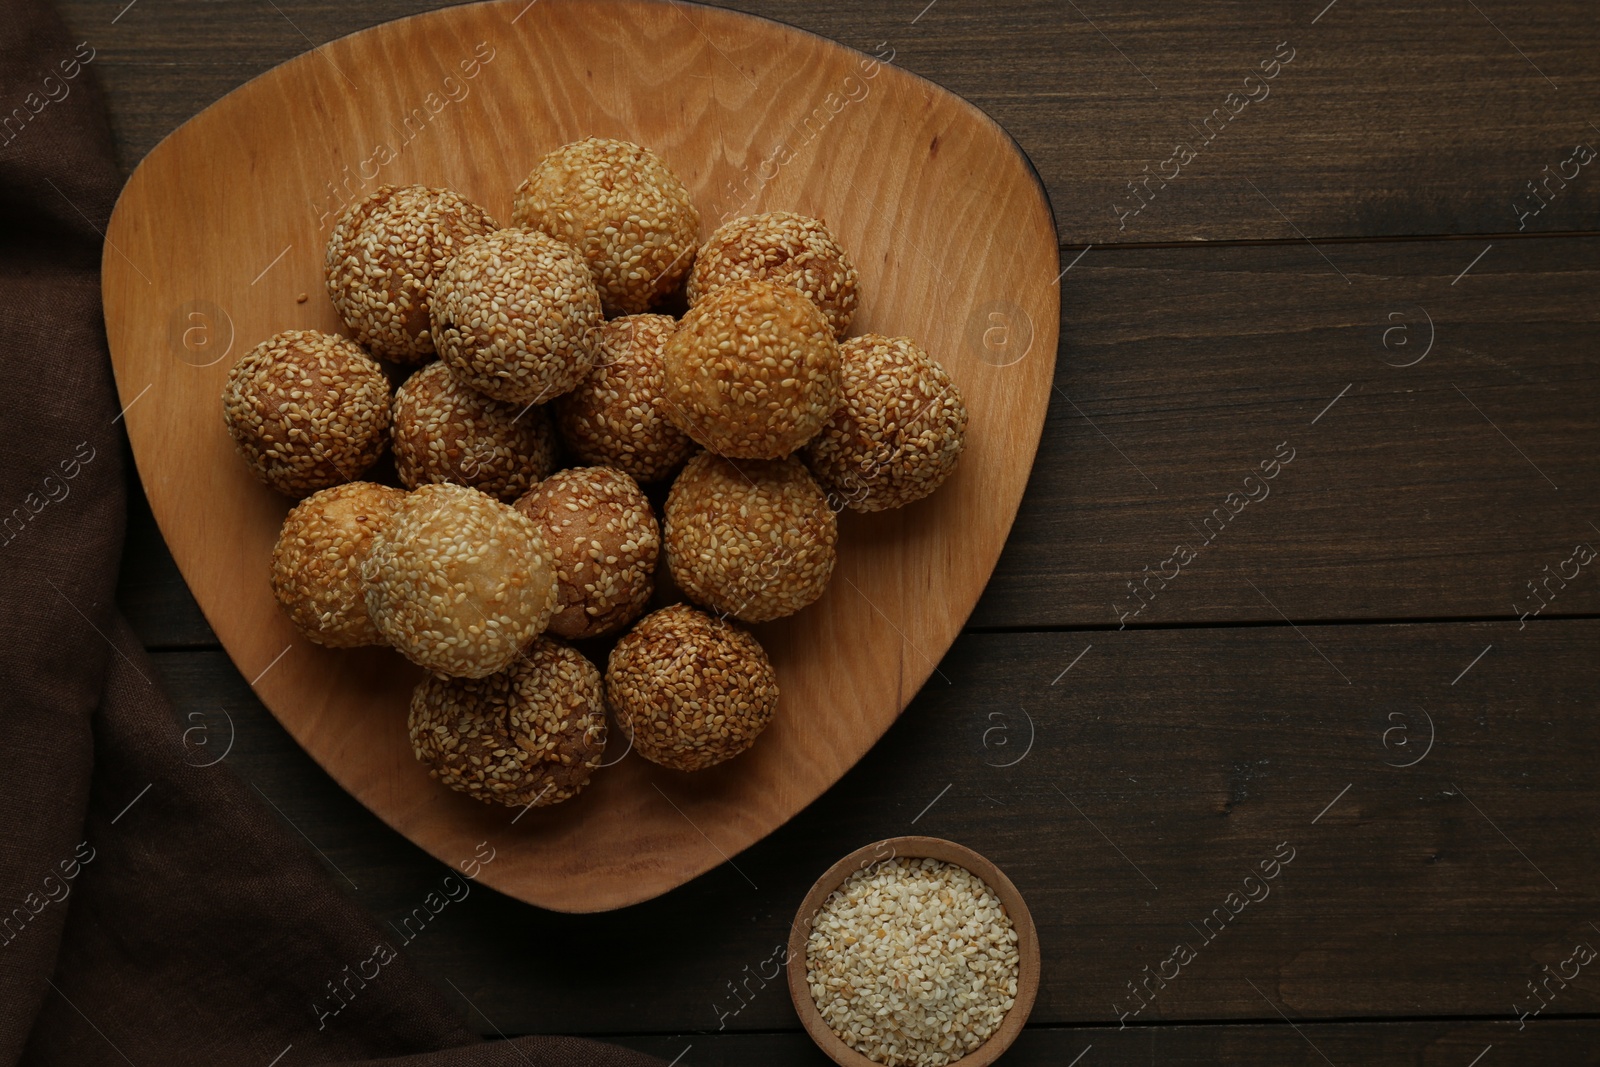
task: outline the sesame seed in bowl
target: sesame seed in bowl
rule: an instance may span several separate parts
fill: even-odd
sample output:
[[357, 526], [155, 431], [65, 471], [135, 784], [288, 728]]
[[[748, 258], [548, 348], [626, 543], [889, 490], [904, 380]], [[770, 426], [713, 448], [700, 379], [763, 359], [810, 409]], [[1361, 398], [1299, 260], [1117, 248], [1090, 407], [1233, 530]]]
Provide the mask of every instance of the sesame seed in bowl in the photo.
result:
[[788, 976], [792, 999], [802, 1023], [824, 1053], [843, 1067], [985, 1067], [999, 1057], [1022, 1030], [1038, 989], [1040, 956], [1036, 930], [1019, 892], [999, 868], [965, 846], [936, 838], [905, 837], [876, 842], [844, 857], [817, 881], [801, 907], [789, 939]]

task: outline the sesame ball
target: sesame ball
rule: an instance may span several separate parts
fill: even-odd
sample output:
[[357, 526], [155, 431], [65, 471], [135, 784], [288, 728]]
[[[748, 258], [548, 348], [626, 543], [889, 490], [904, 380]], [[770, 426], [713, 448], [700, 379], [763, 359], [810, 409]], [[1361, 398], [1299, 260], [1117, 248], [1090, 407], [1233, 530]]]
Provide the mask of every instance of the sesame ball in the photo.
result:
[[754, 624], [793, 614], [821, 597], [836, 563], [837, 521], [822, 490], [799, 459], [735, 462], [704, 452], [692, 458], [674, 483], [665, 506], [664, 539], [672, 578], [688, 597], [716, 611]]
[[633, 739], [633, 747], [647, 760], [675, 770], [696, 771], [713, 766], [746, 751], [770, 722], [779, 700], [776, 676], [764, 650], [750, 632], [681, 603], [647, 615], [612, 649], [605, 678], [606, 701]]
[[421, 486], [405, 497], [387, 527], [379, 530], [363, 567], [369, 613], [383, 636], [410, 660], [427, 669], [454, 676], [480, 678], [508, 667], [527, 643], [544, 630], [556, 604], [556, 578], [549, 551], [527, 516], [475, 489], [446, 483]]
[[839, 352], [830, 327], [815, 305], [790, 286], [748, 278], [714, 290], [687, 312], [664, 349], [667, 384], [665, 400], [668, 417], [694, 440], [712, 452], [736, 458], [775, 459], [792, 453], [817, 433], [839, 404]]
[[383, 637], [369, 616], [361, 567], [372, 546], [376, 532], [389, 522], [405, 494], [400, 490], [370, 482], [352, 482], [319, 491], [299, 503], [287, 515], [272, 555], [271, 582], [275, 597], [296, 628], [312, 642], [331, 648], [383, 644]]
[[434, 286], [433, 338], [441, 358], [464, 383], [495, 399], [520, 404], [545, 402], [574, 388], [592, 367], [589, 333], [603, 321], [600, 303], [592, 278], [572, 248], [539, 232], [509, 229], [465, 240]]
[[841, 343], [844, 401], [818, 436], [807, 446], [806, 454], [815, 475], [838, 505], [866, 513], [900, 507], [929, 495], [953, 473], [964, 446], [968, 415], [961, 393], [945, 369], [911, 339], [867, 334]]
[[677, 322], [665, 315], [635, 315], [609, 320], [593, 334], [594, 371], [576, 389], [555, 401], [556, 418], [562, 437], [573, 453], [585, 463], [616, 466], [641, 483], [664, 479], [696, 449], [693, 441], [667, 418], [664, 404], [665, 376], [662, 351]]
[[827, 319], [836, 339], [845, 337], [858, 303], [857, 274], [845, 252], [822, 221], [792, 212], [779, 211], [736, 218], [720, 226], [699, 250], [687, 284], [687, 300], [692, 307], [711, 291], [736, 280], [758, 278], [790, 285], [810, 299]]
[[506, 669], [475, 680], [432, 675], [416, 686], [410, 707], [409, 732], [414, 754], [436, 781], [483, 802], [517, 807], [548, 806], [570, 799], [589, 782], [591, 774], [600, 764], [607, 736], [600, 671], [572, 647], [541, 636]]
[[222, 395], [224, 421], [241, 457], [260, 480], [282, 493], [297, 497], [357, 478], [379, 458], [387, 442], [390, 412], [389, 384], [379, 364], [346, 338], [309, 330], [289, 330], [270, 337], [237, 361], [230, 369]]
[[622, 471], [607, 467], [569, 468], [548, 478], [517, 501], [516, 508], [533, 520], [550, 551], [558, 582], [557, 607], [549, 625], [550, 632], [569, 639], [598, 636], [620, 629], [639, 615], [653, 591], [653, 576], [660, 545], [659, 530], [649, 502], [634, 480]]
[[497, 225], [483, 209], [450, 190], [417, 185], [400, 187], [385, 185], [344, 211], [336, 223], [325, 250], [326, 282], [332, 302], [356, 340], [377, 356], [402, 364], [423, 363], [435, 350], [430, 331], [430, 293], [438, 275], [465, 237], [489, 233]]
[[509, 504], [556, 467], [556, 440], [549, 416], [544, 407], [511, 405], [491, 399], [459, 382], [444, 364], [435, 362], [412, 374], [394, 396], [392, 446], [399, 480], [408, 488], [445, 481], [470, 486]]
[[516, 191], [512, 215], [514, 225], [540, 230], [577, 248], [593, 274], [608, 315], [641, 313], [676, 287], [690, 268], [701, 220], [685, 185], [654, 152], [629, 142], [589, 137], [546, 154]]

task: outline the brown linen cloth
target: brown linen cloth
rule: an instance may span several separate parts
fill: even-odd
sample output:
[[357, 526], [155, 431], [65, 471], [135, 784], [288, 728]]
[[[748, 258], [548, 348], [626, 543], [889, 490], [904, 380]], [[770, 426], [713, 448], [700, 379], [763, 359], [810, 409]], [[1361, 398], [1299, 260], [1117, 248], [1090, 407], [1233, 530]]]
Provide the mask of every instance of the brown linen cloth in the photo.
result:
[[[155, 671], [112, 603], [124, 522], [124, 442], [102, 328], [98, 270], [103, 230], [121, 184], [90, 67], [63, 76], [78, 47], [43, 0], [0, 0], [0, 605], [0, 817], [0, 1064], [242, 1064], [287, 1067], [314, 1063], [569, 1067], [648, 1067], [656, 1059], [593, 1042], [558, 1037], [483, 1043], [402, 955], [363, 982], [384, 932], [333, 887], [316, 861], [224, 767], [190, 767], [173, 712], [154, 681]], [[320, 1020], [311, 1004], [331, 1005], [329, 981], [339, 984], [347, 1007]]]

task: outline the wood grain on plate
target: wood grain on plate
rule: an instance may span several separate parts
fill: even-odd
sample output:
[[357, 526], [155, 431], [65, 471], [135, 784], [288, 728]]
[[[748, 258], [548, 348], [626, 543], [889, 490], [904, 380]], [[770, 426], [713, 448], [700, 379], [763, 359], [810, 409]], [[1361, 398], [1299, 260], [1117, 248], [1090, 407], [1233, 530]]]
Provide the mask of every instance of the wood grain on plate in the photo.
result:
[[[829, 791], [777, 832], [686, 887], [605, 917], [557, 915], [478, 891], [404, 948], [428, 973], [452, 979], [504, 1032], [675, 1032], [788, 1028], [797, 1025], [777, 968], [800, 902], [818, 874], [855, 846], [911, 832], [963, 841], [1004, 869], [1026, 899], [1043, 947], [1043, 976], [1032, 1025], [1101, 1024], [1138, 1006], [1127, 986], [1158, 970], [1180, 940], [1198, 955], [1129, 1023], [1276, 1018], [1246, 977], [1294, 1020], [1513, 1015], [1511, 1004], [1534, 1005], [1526, 983], [1567, 958], [1577, 940], [1600, 948], [1589, 891], [1600, 825], [1592, 762], [1600, 743], [1600, 621], [1508, 622], [1176, 628], [1141, 631], [963, 635], [934, 677], [876, 748]], [[359, 899], [381, 919], [400, 923], [444, 875], [313, 770], [219, 653], [171, 653], [157, 659], [181, 723], [193, 712], [223, 734], [218, 705], [233, 713], [241, 734], [226, 767], [256, 783], [360, 888]], [[1600, 983], [1585, 970], [1520, 1037], [1534, 1038], [1553, 1016], [1600, 1012]], [[1219, 934], [1213, 910], [1257, 887], [1243, 880], [1288, 848], [1294, 856]], [[563, 962], [559, 969], [528, 967], [529, 948]]]
[[[720, 863], [777, 827], [830, 785], [874, 743], [928, 676], [976, 602], [1010, 527], [1040, 433], [1057, 339], [1056, 240], [1041, 187], [1004, 132], [980, 112], [939, 88], [831, 42], [748, 16], [650, 3], [507, 2], [454, 8], [378, 27], [285, 63], [196, 117], [154, 150], [131, 178], [113, 217], [103, 266], [108, 333], [124, 404], [130, 438], [154, 515], [214, 631], [269, 707], [327, 771], [389, 823], [451, 865], [491, 838], [501, 850], [482, 880], [519, 898], [560, 910], [603, 910], [650, 898]], [[295, 637], [265, 582], [268, 555], [288, 503], [255, 482], [235, 457], [220, 420], [218, 394], [231, 361], [278, 329], [338, 327], [321, 287], [322, 245], [342, 203], [386, 182], [452, 186], [505, 219], [513, 189], [544, 151], [586, 135], [632, 138], [657, 150], [694, 190], [706, 233], [723, 217], [782, 207], [826, 218], [859, 264], [864, 295], [855, 330], [915, 336], [950, 369], [972, 410], [970, 441], [956, 476], [934, 497], [896, 513], [843, 517], [840, 559], [829, 593], [802, 615], [760, 628], [783, 689], [778, 719], [749, 755], [690, 778], [626, 757], [573, 802], [523, 815], [478, 804], [431, 783], [410, 753], [403, 722], [414, 672], [387, 650], [327, 651]], [[1006, 328], [1020, 318], [1032, 323], [1030, 344], [1006, 344]]]

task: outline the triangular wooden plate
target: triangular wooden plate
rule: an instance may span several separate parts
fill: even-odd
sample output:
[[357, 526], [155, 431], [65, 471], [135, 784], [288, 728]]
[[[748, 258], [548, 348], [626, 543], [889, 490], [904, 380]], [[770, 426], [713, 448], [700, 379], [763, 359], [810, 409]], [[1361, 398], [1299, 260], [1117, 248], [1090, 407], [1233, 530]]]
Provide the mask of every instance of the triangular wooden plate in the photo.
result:
[[[684, 3], [513, 0], [447, 8], [339, 39], [261, 75], [184, 124], [143, 160], [122, 194], [109, 229], [102, 282], [109, 340], [137, 466], [162, 533], [212, 627], [263, 702], [330, 775], [396, 830], [453, 867], [487, 840], [497, 851], [480, 880], [529, 903], [572, 912], [612, 909], [654, 897], [716, 866], [778, 827], [840, 778], [892, 724], [958, 633], [993, 570], [1027, 481], [1052, 385], [1059, 307], [1056, 240], [1049, 206], [1028, 162], [998, 125], [954, 95], [875, 58], [768, 20]], [[341, 204], [385, 183], [452, 186], [507, 222], [513, 190], [543, 152], [589, 134], [633, 140], [657, 150], [694, 191], [707, 234], [722, 218], [781, 207], [825, 218], [855, 259], [864, 293], [854, 330], [914, 336], [953, 373], [972, 412], [968, 447], [956, 476], [931, 498], [900, 512], [843, 517], [839, 564], [826, 597], [796, 617], [758, 629], [777, 669], [782, 694], [777, 720], [748, 754], [697, 777], [664, 771], [629, 753], [573, 802], [525, 814], [473, 802], [431, 782], [410, 754], [404, 721], [416, 671], [389, 650], [326, 651], [299, 639], [274, 604], [267, 581], [269, 554], [288, 503], [247, 474], [223, 429], [219, 396], [229, 365], [260, 340], [284, 328], [340, 328], [322, 284], [323, 243]]]

